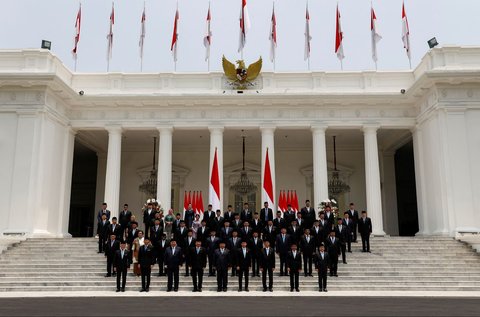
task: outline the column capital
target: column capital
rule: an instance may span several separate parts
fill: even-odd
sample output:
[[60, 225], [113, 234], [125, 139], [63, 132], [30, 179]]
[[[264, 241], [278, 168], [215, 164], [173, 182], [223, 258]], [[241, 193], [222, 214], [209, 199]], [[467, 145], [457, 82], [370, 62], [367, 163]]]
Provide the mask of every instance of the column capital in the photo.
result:
[[123, 130], [123, 127], [120, 125], [107, 125], [106, 127], [105, 125], [105, 130], [107, 130], [109, 134], [122, 134]]
[[325, 133], [328, 128], [328, 125], [324, 124], [312, 124], [310, 128], [313, 133], [320, 132], [321, 132]]
[[67, 125], [67, 131], [70, 135], [75, 136], [78, 134], [78, 129], [74, 128], [71, 128], [73, 127], [69, 125], [68, 127]]
[[159, 133], [172, 133], [173, 131], [173, 126], [158, 126], [157, 129]]
[[362, 129], [364, 133], [376, 133], [377, 131], [381, 126], [380, 124], [376, 123], [367, 123], [362, 126]]
[[224, 126], [214, 126], [212, 127], [208, 127], [208, 131], [209, 130], [211, 134], [218, 133], [223, 133], [224, 131]]
[[272, 124], [271, 124], [260, 125], [259, 129], [263, 135], [263, 133], [274, 133], [276, 129], [276, 126]]

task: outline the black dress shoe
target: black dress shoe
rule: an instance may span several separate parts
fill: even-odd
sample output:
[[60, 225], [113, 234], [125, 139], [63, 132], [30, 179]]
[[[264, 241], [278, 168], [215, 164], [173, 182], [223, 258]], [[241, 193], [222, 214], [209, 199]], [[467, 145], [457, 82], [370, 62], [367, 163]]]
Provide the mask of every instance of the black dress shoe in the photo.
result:
[[258, 274], [255, 276], [260, 277], [260, 275]]
[[328, 292], [328, 290], [326, 289], [322, 290], [325, 292]]
[[111, 274], [106, 274], [105, 277], [111, 277]]
[[116, 292], [120, 292], [120, 289], [116, 289]]
[[292, 288], [291, 287], [290, 292], [293, 292], [295, 290]]
[[145, 292], [149, 292], [149, 288], [147, 288], [146, 287]]
[[338, 277], [338, 274], [334, 274], [335, 277]]
[[174, 292], [178, 292], [178, 288], [176, 288], [175, 287]]
[[349, 264], [347, 262], [343, 262], [343, 264]]
[[219, 287], [217, 290], [217, 292], [221, 292], [222, 291]]
[[350, 250], [346, 252], [351, 253], [353, 252]]
[[267, 288], [265, 288], [264, 287], [263, 292], [267, 292]]
[[300, 292], [300, 291], [297, 287], [296, 292]]
[[242, 288], [240, 288], [239, 287], [238, 292], [242, 292]]
[[245, 288], [245, 292], [249, 292], [249, 289], [247, 288]]
[[123, 288], [122, 287], [121, 292], [125, 292], [125, 288]]
[[227, 288], [225, 288], [224, 287], [223, 292], [227, 292]]
[[307, 275], [309, 274], [304, 274], [305, 277], [309, 276]]
[[141, 289], [140, 292], [145, 292], [145, 289]]
[[183, 275], [186, 277], [187, 277], [190, 275], [188, 274]]
[[270, 288], [269, 291], [272, 292], [273, 292], [273, 288]]
[[321, 292], [324, 290], [320, 289], [317, 291]]
[[167, 292], [171, 292], [173, 290], [171, 289], [167, 289]]
[[369, 250], [366, 252], [371, 253], [371, 251]]
[[98, 251], [97, 253], [104, 253], [102, 251]]
[[116, 273], [114, 273], [111, 275], [115, 277], [116, 275]]
[[192, 292], [198, 292], [198, 290], [197, 289], [193, 289]]
[[199, 290], [198, 288], [198, 292], [202, 292], [202, 291], [201, 287]]
[[313, 277], [313, 274], [309, 274], [310, 277]]

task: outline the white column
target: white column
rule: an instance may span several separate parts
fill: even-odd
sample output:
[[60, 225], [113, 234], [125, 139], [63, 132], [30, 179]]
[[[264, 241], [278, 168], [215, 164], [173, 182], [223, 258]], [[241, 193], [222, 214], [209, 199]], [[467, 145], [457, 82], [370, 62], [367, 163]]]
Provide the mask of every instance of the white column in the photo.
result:
[[426, 196], [426, 191], [424, 171], [423, 156], [423, 142], [422, 131], [419, 127], [412, 129], [414, 155], [415, 171], [416, 188], [417, 202], [418, 214], [419, 232], [415, 235], [427, 235], [431, 233], [431, 231], [429, 228], [429, 220], [427, 211]]
[[[265, 167], [265, 160], [267, 149], [268, 147], [269, 159], [270, 167], [271, 171], [274, 200], [274, 206], [270, 206], [275, 214], [276, 212], [276, 206], [277, 202], [275, 198], [276, 196], [275, 173], [275, 158], [274, 137], [275, 127], [260, 127], [261, 135], [261, 187], [260, 192], [263, 193], [263, 182]], [[262, 195], [262, 200], [260, 206], [264, 207], [263, 206], [264, 200]]]
[[365, 159], [366, 187], [367, 205], [368, 215], [372, 218], [373, 228], [373, 235], [385, 235], [383, 228], [383, 221], [382, 208], [381, 193], [380, 178], [379, 159], [377, 137], [377, 131], [380, 126], [364, 126], [363, 129], [364, 133]]
[[121, 156], [122, 134], [122, 128], [119, 126], [111, 126], [106, 128], [109, 135], [107, 159], [104, 200], [107, 204], [108, 208], [111, 212], [111, 217], [118, 217], [119, 211], [120, 178], [121, 170]]
[[158, 163], [157, 188], [157, 195], [156, 199], [159, 200], [165, 212], [172, 207], [171, 200], [172, 178], [172, 139], [173, 129], [170, 125], [165, 127], [158, 127], [159, 135]]
[[[223, 194], [224, 196], [224, 191], [223, 186], [224, 182], [223, 177], [223, 135], [224, 127], [213, 127], [209, 128], [210, 134], [210, 152], [209, 169], [208, 184], [208, 188], [210, 188], [210, 179], [212, 174], [213, 162], [215, 153], [215, 149], [217, 149], [217, 158], [218, 170], [220, 185], [220, 208], [222, 211], [226, 208], [223, 203], [224, 199]], [[209, 192], [209, 203], [212, 203], [214, 197], [210, 197], [210, 190]]]
[[[327, 163], [326, 140], [325, 138], [326, 126], [313, 126], [311, 127], [313, 139], [313, 172], [314, 200], [311, 205], [316, 209], [319, 204], [324, 200], [329, 198], [328, 189], [328, 170]], [[318, 215], [315, 216], [318, 218]]]
[[64, 152], [61, 183], [61, 188], [63, 188], [63, 194], [61, 198], [59, 215], [58, 220], [58, 236], [67, 237], [72, 237], [68, 232], [69, 223], [70, 207], [71, 194], [72, 180], [73, 166], [74, 152], [75, 136], [77, 132], [68, 127], [66, 129], [66, 133], [64, 143]]

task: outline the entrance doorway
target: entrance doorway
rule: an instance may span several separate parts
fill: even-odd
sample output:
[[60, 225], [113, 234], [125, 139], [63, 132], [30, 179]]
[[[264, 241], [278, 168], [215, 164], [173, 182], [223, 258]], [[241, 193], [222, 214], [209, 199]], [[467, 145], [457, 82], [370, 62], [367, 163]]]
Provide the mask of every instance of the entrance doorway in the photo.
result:
[[96, 178], [97, 180], [97, 157], [96, 153], [80, 143], [76, 140], [74, 148], [73, 170], [69, 222], [69, 233], [74, 237], [89, 237], [95, 234], [94, 222], [95, 212]]
[[419, 231], [418, 216], [416, 189], [413, 145], [413, 141], [410, 141], [395, 152], [395, 170], [396, 180], [397, 202], [398, 213], [399, 233], [400, 236], [414, 236]]

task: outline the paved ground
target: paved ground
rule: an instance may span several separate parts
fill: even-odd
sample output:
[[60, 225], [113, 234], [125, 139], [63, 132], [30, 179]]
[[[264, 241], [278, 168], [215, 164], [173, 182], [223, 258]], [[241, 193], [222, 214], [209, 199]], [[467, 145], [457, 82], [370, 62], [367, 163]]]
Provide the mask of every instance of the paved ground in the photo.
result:
[[149, 297], [100, 298], [96, 297], [92, 298], [0, 298], [0, 316], [153, 316], [277, 316], [425, 316], [480, 316], [480, 300], [476, 298], [404, 297], [325, 297], [305, 297], [301, 296], [289, 297], [217, 297], [207, 300], [202, 297], [177, 297], [163, 294], [163, 296]]

